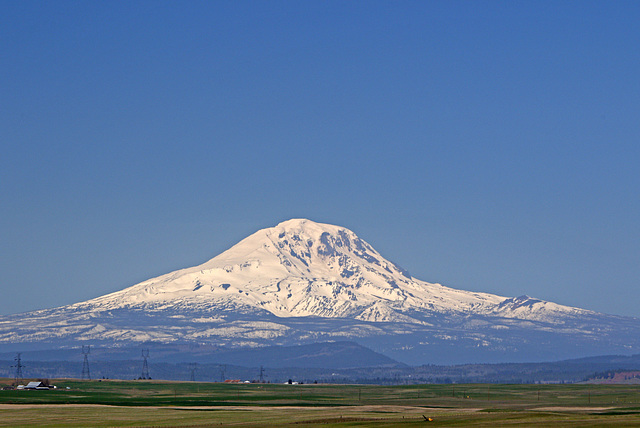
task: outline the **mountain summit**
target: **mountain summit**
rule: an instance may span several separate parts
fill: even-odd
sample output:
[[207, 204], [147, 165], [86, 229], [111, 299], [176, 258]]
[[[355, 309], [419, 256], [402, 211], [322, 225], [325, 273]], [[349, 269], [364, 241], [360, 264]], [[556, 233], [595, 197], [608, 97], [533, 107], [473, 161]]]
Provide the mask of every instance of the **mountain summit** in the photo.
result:
[[404, 362], [453, 362], [450, 356], [464, 348], [466, 355], [460, 362], [487, 359], [508, 359], [516, 355], [533, 357], [532, 352], [559, 358], [577, 355], [569, 352], [577, 346], [581, 355], [591, 354], [599, 346], [597, 353], [639, 349], [637, 340], [620, 339], [620, 333], [640, 332], [640, 322], [636, 319], [610, 316], [523, 296], [512, 298], [455, 289], [413, 278], [406, 270], [384, 258], [368, 243], [347, 228], [300, 219], [292, 219], [254, 233], [218, 256], [198, 266], [173, 272], [95, 299], [59, 308], [0, 318], [0, 343], [78, 341], [119, 344], [144, 342], [201, 344], [222, 347], [248, 347], [310, 343], [322, 340], [354, 340]]

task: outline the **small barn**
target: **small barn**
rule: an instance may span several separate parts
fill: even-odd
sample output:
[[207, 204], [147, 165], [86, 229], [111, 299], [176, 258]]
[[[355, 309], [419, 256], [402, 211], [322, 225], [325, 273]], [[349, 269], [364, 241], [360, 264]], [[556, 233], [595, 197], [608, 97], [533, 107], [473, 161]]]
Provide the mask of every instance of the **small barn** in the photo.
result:
[[24, 385], [24, 389], [35, 390], [47, 390], [50, 388], [42, 383], [44, 382], [38, 381], [31, 381], [33, 382], [29, 382], [25, 387]]

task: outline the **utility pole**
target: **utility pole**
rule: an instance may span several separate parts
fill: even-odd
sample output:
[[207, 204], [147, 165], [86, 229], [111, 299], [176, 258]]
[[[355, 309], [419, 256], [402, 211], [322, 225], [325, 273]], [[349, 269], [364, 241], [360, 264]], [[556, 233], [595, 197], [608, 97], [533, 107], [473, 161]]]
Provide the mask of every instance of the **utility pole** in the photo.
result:
[[21, 362], [21, 353], [17, 353], [16, 358], [15, 356], [14, 360], [17, 363], [13, 366], [11, 366], [16, 368], [15, 380], [15, 384], [16, 386], [23, 382], [23, 374], [22, 370], [24, 367]]
[[84, 358], [83, 361], [82, 376], [82, 380], [91, 380], [90, 370], [89, 367], [88, 356], [90, 353], [90, 345], [84, 346], [86, 345], [82, 345], [82, 353]]
[[221, 367], [220, 365], [220, 382], [224, 382], [226, 379], [226, 365], [222, 365]]
[[140, 378], [141, 379], [151, 379], [150, 375], [149, 374], [148, 362], [147, 360], [149, 356], [149, 349], [143, 349], [142, 351], [143, 363], [142, 372]]
[[197, 367], [197, 363], [189, 363], [190, 377], [190, 381], [195, 382], [195, 374]]

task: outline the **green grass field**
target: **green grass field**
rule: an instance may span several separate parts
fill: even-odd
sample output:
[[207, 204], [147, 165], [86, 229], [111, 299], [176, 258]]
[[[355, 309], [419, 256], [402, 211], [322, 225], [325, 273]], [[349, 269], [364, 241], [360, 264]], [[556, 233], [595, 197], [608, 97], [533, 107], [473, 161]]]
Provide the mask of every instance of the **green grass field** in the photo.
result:
[[59, 380], [51, 383], [58, 386], [58, 390], [40, 391], [0, 390], [0, 426], [104, 427], [179, 427], [238, 426], [275, 426], [302, 424], [306, 426], [435, 426], [492, 426], [499, 425], [576, 426], [640, 426], [640, 386], [626, 385], [498, 385], [477, 384], [388, 386], [330, 385], [229, 384], [155, 381], [93, 381]]

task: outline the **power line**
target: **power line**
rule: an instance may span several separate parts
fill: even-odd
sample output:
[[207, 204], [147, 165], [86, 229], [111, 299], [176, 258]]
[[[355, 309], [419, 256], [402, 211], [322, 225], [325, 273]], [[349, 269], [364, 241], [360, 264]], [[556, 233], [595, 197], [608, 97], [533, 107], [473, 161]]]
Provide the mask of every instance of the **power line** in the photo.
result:
[[223, 382], [226, 380], [226, 365], [222, 365], [221, 367], [220, 365], [220, 381]]
[[83, 363], [82, 374], [82, 380], [91, 380], [90, 369], [89, 367], [88, 356], [90, 353], [90, 345], [84, 346], [86, 345], [82, 345], [82, 353], [84, 357]]
[[148, 362], [147, 360], [149, 356], [149, 349], [143, 349], [142, 352], [143, 361], [142, 372], [140, 378], [141, 379], [151, 379], [150, 375], [149, 374]]
[[189, 363], [190, 377], [190, 381], [195, 381], [195, 374], [197, 367], [197, 363]]
[[16, 386], [22, 383], [23, 381], [23, 374], [22, 370], [25, 366], [21, 363], [21, 353], [17, 353], [16, 357], [13, 359], [17, 362], [14, 366], [10, 366], [16, 368], [15, 380], [15, 384]]

